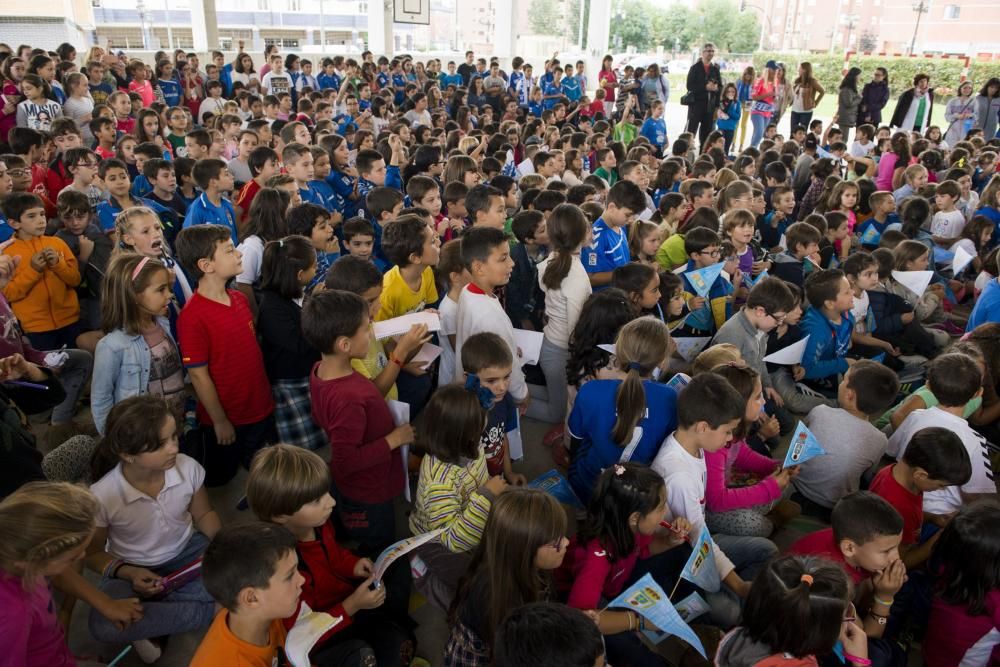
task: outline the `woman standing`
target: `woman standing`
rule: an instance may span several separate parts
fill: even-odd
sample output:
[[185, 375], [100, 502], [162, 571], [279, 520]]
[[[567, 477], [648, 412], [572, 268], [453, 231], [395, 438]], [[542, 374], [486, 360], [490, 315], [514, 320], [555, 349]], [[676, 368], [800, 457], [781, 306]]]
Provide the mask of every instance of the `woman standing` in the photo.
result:
[[750, 115], [753, 128], [753, 132], [751, 140], [751, 146], [756, 148], [761, 140], [765, 130], [773, 115], [775, 107], [775, 84], [777, 65], [775, 61], [771, 60], [766, 62], [764, 75], [755, 82], [751, 95], [752, 103]]
[[1000, 114], [1000, 78], [995, 77], [988, 80], [981, 90], [976, 99], [976, 119], [975, 128], [982, 129], [986, 140], [992, 139], [996, 135], [998, 128], [998, 114]]
[[793, 98], [790, 117], [790, 131], [788, 136], [791, 136], [797, 126], [808, 128], [815, 109], [823, 97], [825, 92], [819, 81], [814, 77], [811, 62], [802, 62], [799, 66], [797, 78], [793, 81]]
[[977, 117], [977, 98], [973, 98], [973, 87], [971, 82], [967, 80], [961, 83], [958, 89], [958, 95], [949, 101], [945, 110], [945, 118], [950, 124], [945, 133], [944, 140], [948, 146], [954, 146], [960, 141], [964, 140], [970, 130], [976, 125]]
[[887, 70], [883, 67], [877, 67], [873, 74], [873, 79], [865, 85], [862, 91], [862, 100], [859, 108], [860, 114], [860, 123], [865, 124], [871, 124], [877, 127], [881, 124], [882, 120], [881, 114], [889, 99], [889, 87]]
[[779, 124], [784, 112], [791, 102], [792, 89], [786, 79], [786, 67], [784, 63], [779, 63], [775, 75], [775, 110], [770, 123], [776, 126]]
[[611, 118], [615, 107], [615, 90], [618, 85], [617, 77], [613, 69], [613, 57], [609, 54], [604, 57], [602, 61], [602, 65], [598, 75], [598, 79], [599, 87], [605, 90], [604, 111], [606, 118]]
[[913, 87], [901, 94], [897, 102], [890, 124], [893, 128], [900, 128], [906, 131], [914, 131], [923, 134], [931, 123], [934, 98], [933, 90], [929, 86], [929, 75], [920, 72], [913, 78]]
[[841, 82], [838, 95], [837, 124], [844, 134], [843, 141], [847, 144], [850, 131], [857, 123], [862, 96], [858, 91], [858, 78], [862, 72], [860, 68], [852, 67]]
[[736, 84], [737, 90], [737, 98], [741, 105], [741, 112], [739, 130], [739, 136], [737, 152], [742, 151], [744, 143], [747, 123], [750, 113], [752, 91], [755, 79], [755, 70], [752, 66], [748, 66], [744, 70], [739, 80]]
[[668, 80], [665, 76], [661, 74], [658, 64], [654, 63], [647, 67], [645, 78], [642, 81], [642, 107], [645, 111], [651, 109], [653, 103], [658, 100], [666, 105], [669, 98], [670, 89]]

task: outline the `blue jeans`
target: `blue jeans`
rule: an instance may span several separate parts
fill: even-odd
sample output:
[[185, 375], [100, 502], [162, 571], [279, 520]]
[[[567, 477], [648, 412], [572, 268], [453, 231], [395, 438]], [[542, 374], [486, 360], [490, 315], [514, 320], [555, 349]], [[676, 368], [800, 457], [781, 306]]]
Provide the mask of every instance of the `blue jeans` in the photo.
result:
[[[99, 641], [111, 643], [122, 643], [182, 633], [207, 627], [212, 622], [215, 612], [213, 599], [205, 589], [201, 577], [156, 600], [142, 600], [143, 618], [121, 631], [110, 621], [92, 609], [89, 618], [90, 633]], [[181, 568], [202, 555], [210, 540], [202, 533], [195, 531], [182, 551], [174, 558], [167, 562], [148, 569], [163, 577]], [[99, 585], [100, 590], [113, 599], [125, 599], [137, 596], [130, 581], [103, 577]]]
[[808, 126], [811, 121], [814, 111], [800, 112], [790, 111], [790, 129], [789, 138], [796, 127], [800, 125], [808, 131]]
[[770, 123], [770, 116], [766, 116], [759, 114], [751, 114], [750, 118], [753, 129], [751, 144], [752, 147], [757, 147], [763, 137], [765, 129]]

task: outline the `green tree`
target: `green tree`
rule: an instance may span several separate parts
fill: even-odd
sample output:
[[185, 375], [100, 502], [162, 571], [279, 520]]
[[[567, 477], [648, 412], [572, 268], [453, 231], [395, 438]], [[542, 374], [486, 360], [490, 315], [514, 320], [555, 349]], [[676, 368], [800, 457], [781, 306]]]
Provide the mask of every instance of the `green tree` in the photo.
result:
[[650, 5], [642, 0], [620, 0], [613, 5], [611, 33], [611, 42], [618, 48], [624, 49], [630, 46], [640, 52], [648, 50], [653, 45], [649, 16], [651, 12]]
[[562, 28], [563, 17], [559, 8], [554, 0], [532, 0], [531, 4], [528, 9], [528, 14], [529, 24], [534, 34], [545, 35], [557, 35], [562, 34], [561, 28]]
[[700, 28], [695, 12], [686, 6], [676, 3], [666, 8], [654, 8], [650, 21], [654, 44], [662, 46], [665, 50], [672, 51], [676, 48], [680, 52], [684, 52], [690, 49], [693, 43], [699, 36]]

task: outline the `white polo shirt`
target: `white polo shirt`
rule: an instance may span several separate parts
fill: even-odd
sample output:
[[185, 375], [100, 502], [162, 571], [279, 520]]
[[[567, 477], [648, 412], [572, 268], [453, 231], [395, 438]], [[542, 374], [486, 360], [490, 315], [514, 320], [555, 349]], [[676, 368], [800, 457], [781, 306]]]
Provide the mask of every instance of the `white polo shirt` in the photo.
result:
[[203, 485], [205, 472], [202, 466], [193, 459], [183, 454], [178, 454], [175, 466], [165, 472], [165, 485], [155, 499], [133, 487], [123, 476], [121, 463], [89, 488], [101, 504], [95, 525], [108, 530], [108, 551], [130, 563], [146, 567], [152, 567], [164, 564], [181, 553], [194, 531], [192, 517], [189, 510], [193, 496]]

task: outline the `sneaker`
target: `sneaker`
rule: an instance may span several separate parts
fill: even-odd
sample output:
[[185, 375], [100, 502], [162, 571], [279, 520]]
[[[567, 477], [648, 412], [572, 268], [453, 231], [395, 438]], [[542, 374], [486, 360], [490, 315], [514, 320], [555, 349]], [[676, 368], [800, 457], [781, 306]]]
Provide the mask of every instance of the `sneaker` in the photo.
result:
[[151, 664], [157, 661], [162, 656], [162, 651], [160, 647], [148, 639], [143, 639], [132, 642], [131, 645], [138, 657], [146, 664]]

